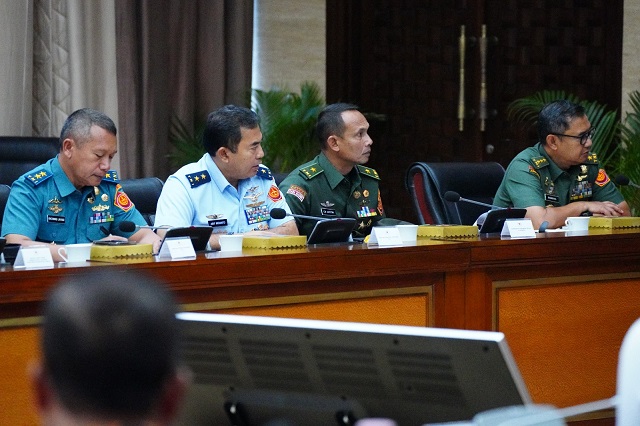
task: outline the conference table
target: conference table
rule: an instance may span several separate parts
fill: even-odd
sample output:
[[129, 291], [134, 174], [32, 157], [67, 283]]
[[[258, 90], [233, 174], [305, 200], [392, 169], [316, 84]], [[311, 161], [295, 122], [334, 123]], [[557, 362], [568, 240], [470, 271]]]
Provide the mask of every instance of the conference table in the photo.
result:
[[[26, 270], [0, 264], [0, 351], [3, 364], [0, 370], [0, 424], [33, 424], [37, 421], [26, 371], [30, 362], [38, 357], [38, 329], [40, 308], [48, 290], [65, 277], [97, 268], [106, 268], [116, 281], [123, 270], [139, 270], [159, 278], [171, 288], [185, 311], [192, 311], [332, 320], [495, 331], [504, 333], [534, 402], [564, 407], [611, 397], [615, 394], [618, 352], [625, 333], [640, 313], [640, 228], [538, 233], [535, 238], [515, 239], [487, 236], [453, 239], [433, 239], [419, 238], [417, 242], [393, 247], [369, 246], [365, 244], [334, 244], [281, 249], [244, 249], [241, 253], [205, 252], [190, 260], [161, 260], [151, 257], [105, 262], [86, 262], [80, 265], [57, 264], [54, 268]], [[612, 410], [578, 417], [576, 421], [597, 424], [612, 424]]]

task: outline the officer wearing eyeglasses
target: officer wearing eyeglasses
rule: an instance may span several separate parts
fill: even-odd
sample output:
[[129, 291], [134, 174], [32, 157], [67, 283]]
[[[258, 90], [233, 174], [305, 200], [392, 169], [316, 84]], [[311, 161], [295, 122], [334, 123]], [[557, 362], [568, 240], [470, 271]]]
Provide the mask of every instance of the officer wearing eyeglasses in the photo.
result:
[[564, 226], [567, 217], [584, 215], [630, 216], [630, 209], [623, 197], [605, 171], [600, 167], [596, 154], [590, 151], [595, 130], [591, 125], [583, 107], [565, 100], [559, 100], [545, 105], [538, 115], [538, 130], [539, 142], [518, 154], [509, 165], [497, 193], [493, 204], [504, 207], [527, 208], [527, 217], [532, 219], [534, 228], [538, 229], [543, 222], [548, 222], [548, 228], [556, 228]]

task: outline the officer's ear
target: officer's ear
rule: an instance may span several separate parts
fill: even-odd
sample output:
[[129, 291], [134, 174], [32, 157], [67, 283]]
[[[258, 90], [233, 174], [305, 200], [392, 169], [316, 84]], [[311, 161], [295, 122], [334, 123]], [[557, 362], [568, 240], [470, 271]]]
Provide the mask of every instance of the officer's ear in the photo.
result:
[[228, 162], [229, 160], [229, 152], [228, 148], [222, 147], [220, 147], [216, 152], [216, 157], [217, 157], [223, 161]]
[[550, 134], [546, 136], [546, 144], [550, 149], [557, 150], [559, 138], [557, 136]]
[[339, 152], [338, 137], [334, 135], [332, 135], [328, 137], [327, 142], [327, 147], [332, 150], [337, 152], [338, 150]]
[[72, 150], [77, 146], [74, 140], [70, 138], [68, 138], [63, 140], [61, 147], [61, 152], [64, 156], [68, 158], [71, 157]]

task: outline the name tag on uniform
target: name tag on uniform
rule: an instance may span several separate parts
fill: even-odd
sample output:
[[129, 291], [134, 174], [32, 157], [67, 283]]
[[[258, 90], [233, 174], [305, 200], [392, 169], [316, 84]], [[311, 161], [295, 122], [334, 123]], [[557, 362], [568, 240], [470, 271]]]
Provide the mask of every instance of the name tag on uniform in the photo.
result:
[[206, 223], [208, 223], [208, 226], [215, 227], [220, 227], [227, 226], [228, 222], [227, 223], [227, 219], [217, 219], [215, 220], [210, 220]]
[[335, 209], [323, 208], [322, 207], [321, 212], [322, 216], [336, 216], [336, 212]]
[[47, 215], [47, 222], [50, 223], [65, 223], [65, 217], [63, 216], [59, 216]]
[[551, 194], [545, 194], [545, 202], [550, 203], [557, 203], [559, 202], [559, 198], [557, 195]]

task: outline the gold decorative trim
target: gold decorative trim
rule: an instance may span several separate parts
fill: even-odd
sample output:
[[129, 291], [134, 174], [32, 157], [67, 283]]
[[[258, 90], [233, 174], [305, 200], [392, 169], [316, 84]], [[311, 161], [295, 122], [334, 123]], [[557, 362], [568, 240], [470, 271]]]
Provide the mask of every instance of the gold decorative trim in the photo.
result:
[[434, 311], [433, 307], [434, 303], [432, 295], [432, 286], [421, 286], [417, 287], [386, 289], [348, 292], [340, 293], [329, 293], [295, 296], [289, 296], [279, 297], [221, 301], [184, 304], [181, 306], [184, 311], [205, 311], [223, 309], [288, 305], [319, 302], [361, 299], [367, 299], [377, 297], [402, 296], [411, 295], [425, 295], [429, 296], [428, 304], [429, 308], [429, 313], [428, 324], [434, 324]]
[[[271, 306], [288, 305], [307, 303], [348, 300], [367, 299], [381, 297], [417, 295], [423, 295], [428, 296], [428, 305], [429, 313], [428, 324], [434, 324], [434, 301], [432, 296], [433, 290], [432, 285], [415, 287], [358, 291], [339, 293], [331, 293], [295, 296], [220, 301], [182, 304], [180, 308], [184, 311], [205, 311], [238, 308]], [[31, 317], [0, 319], [0, 329], [33, 326], [39, 326], [43, 320], [41, 316]]]
[[42, 323], [42, 316], [36, 316], [34, 317], [11, 318], [5, 319], [0, 319], [0, 329], [5, 328], [14, 328], [32, 326], [38, 326]]

